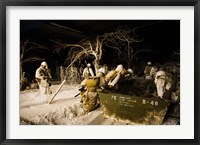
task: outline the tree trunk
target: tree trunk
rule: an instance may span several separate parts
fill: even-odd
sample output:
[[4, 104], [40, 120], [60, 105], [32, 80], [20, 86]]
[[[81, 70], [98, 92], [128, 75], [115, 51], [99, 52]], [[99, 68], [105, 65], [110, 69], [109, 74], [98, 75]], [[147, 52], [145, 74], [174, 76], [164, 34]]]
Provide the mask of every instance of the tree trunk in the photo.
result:
[[102, 42], [100, 42], [99, 37], [100, 36], [97, 36], [96, 41], [96, 51], [94, 63], [95, 68], [95, 72], [97, 75], [97, 72], [100, 67], [100, 61], [102, 57]]
[[98, 57], [97, 57], [94, 62], [95, 72], [96, 75], [97, 73], [97, 72], [100, 67], [99, 63], [100, 65], [100, 61]]

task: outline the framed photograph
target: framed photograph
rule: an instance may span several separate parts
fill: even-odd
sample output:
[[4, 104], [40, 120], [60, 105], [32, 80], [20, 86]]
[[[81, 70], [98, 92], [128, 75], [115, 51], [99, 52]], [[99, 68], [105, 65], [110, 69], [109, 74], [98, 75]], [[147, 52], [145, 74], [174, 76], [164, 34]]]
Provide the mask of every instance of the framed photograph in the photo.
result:
[[140, 1], [136, 0], [115, 1], [65, 0], [28, 1], [22, 0], [11, 1], [3, 0], [0, 2], [1, 16], [1, 37], [0, 41], [1, 47], [0, 56], [1, 78], [0, 96], [1, 102], [0, 124], [1, 132], [1, 144], [101, 144], [145, 144], [149, 143], [170, 144], [182, 144], [195, 145], [199, 144], [199, 93], [198, 89], [199, 81], [199, 28], [200, 2], [188, 0], [180, 1], [176, 0], [172, 1], [165, 0], [161, 1], [151, 0]]

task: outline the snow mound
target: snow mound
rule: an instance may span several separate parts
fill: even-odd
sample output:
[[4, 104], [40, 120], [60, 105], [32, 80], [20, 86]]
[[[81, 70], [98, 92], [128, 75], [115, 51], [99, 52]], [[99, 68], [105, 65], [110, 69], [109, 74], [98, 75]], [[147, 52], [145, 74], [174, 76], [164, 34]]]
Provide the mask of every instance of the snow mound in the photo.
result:
[[98, 109], [86, 114], [84, 111], [84, 110], [81, 103], [76, 103], [71, 106], [63, 107], [59, 109], [55, 110], [55, 112], [51, 113], [47, 113], [39, 115], [36, 115], [29, 120], [35, 124], [40, 125], [84, 125], [88, 124], [101, 113], [101, 109], [99, 107]]

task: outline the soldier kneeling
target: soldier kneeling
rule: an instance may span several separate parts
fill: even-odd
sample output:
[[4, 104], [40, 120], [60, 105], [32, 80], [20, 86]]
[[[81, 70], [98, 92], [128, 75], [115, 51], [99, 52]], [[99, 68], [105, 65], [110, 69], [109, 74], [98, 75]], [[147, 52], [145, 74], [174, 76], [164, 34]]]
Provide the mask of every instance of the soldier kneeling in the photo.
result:
[[81, 93], [80, 94], [82, 98], [82, 99], [81, 103], [82, 101], [83, 107], [85, 112], [90, 112], [96, 109], [99, 105], [99, 97], [97, 92], [97, 88], [99, 85], [99, 77], [88, 77], [90, 78], [86, 79], [85, 84], [85, 89], [82, 89]]

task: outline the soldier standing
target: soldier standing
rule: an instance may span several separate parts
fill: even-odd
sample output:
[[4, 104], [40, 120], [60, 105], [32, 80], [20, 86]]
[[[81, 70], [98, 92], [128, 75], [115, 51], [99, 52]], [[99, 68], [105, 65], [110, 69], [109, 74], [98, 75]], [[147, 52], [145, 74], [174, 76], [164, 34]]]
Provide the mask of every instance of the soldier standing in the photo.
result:
[[87, 78], [88, 80], [89, 76], [94, 76], [94, 73], [91, 67], [91, 65], [92, 64], [88, 63], [86, 68], [84, 68], [83, 73], [82, 75], [84, 79], [81, 83], [81, 86], [85, 86], [86, 80]]
[[83, 73], [83, 78], [85, 79], [89, 77], [90, 76], [94, 76], [94, 73], [91, 67], [91, 65], [92, 64], [88, 63], [86, 68], [84, 68]]
[[148, 62], [146, 67], [145, 68], [144, 73], [146, 81], [147, 80], [152, 80], [154, 78], [155, 74], [157, 71], [157, 67], [153, 66], [151, 62]]
[[172, 79], [168, 73], [167, 75], [167, 71], [166, 73], [162, 67], [155, 75], [155, 79], [154, 81], [157, 89], [157, 93], [158, 97], [163, 98], [164, 93], [167, 91], [169, 91], [172, 85]]
[[107, 69], [105, 64], [101, 67], [100, 68], [97, 72], [96, 76], [99, 77], [99, 82], [100, 80], [99, 85], [103, 90], [107, 85], [106, 84], [105, 78], [106, 70]]
[[39, 86], [41, 96], [42, 95], [47, 95], [52, 93], [50, 89], [51, 84], [50, 83], [50, 79], [52, 79], [51, 72], [46, 62], [42, 62], [40, 66], [36, 71], [35, 76], [37, 82]]
[[145, 68], [144, 72], [145, 80], [146, 80], [144, 85], [145, 87], [145, 93], [150, 94], [148, 93], [153, 93], [155, 90], [154, 78], [157, 71], [157, 67], [152, 65], [152, 63], [150, 62], [148, 62], [146, 67]]

